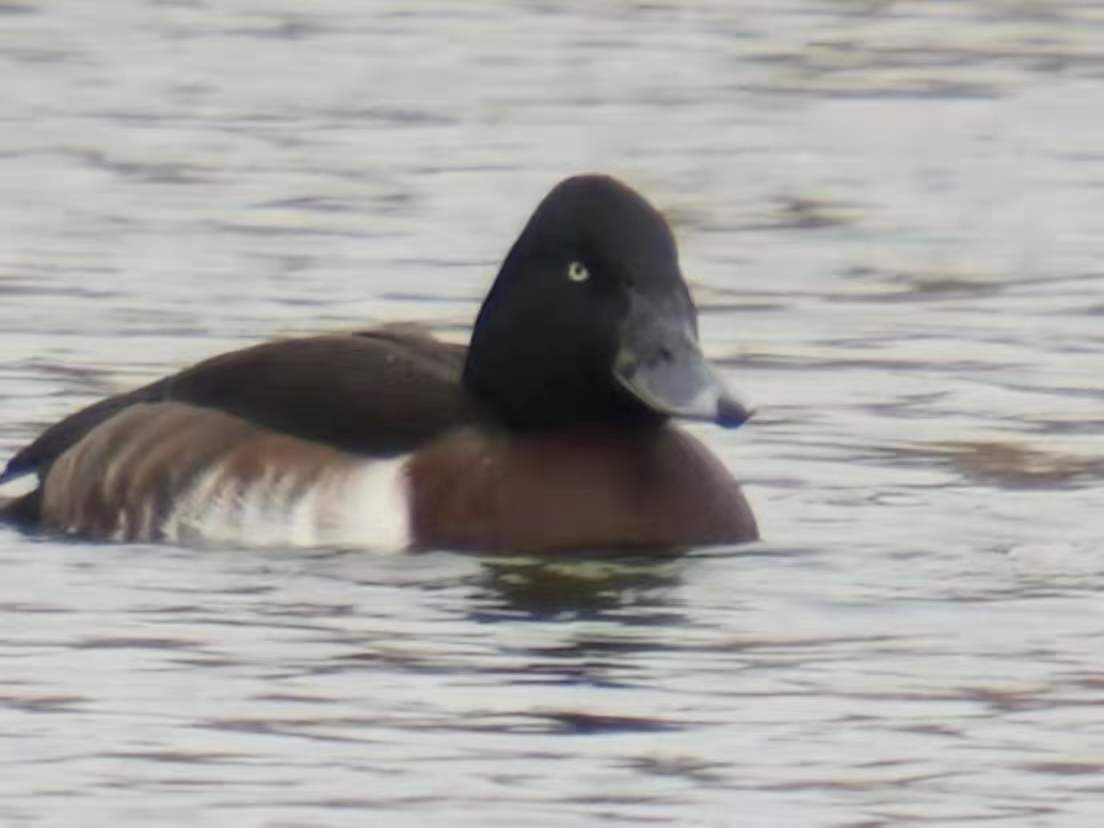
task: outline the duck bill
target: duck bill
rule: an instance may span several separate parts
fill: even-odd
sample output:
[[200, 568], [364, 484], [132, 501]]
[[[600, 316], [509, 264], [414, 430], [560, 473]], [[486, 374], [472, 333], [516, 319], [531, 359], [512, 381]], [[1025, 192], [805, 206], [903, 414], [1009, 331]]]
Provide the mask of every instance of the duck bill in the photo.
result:
[[620, 385], [639, 401], [656, 412], [667, 416], [712, 422], [727, 428], [734, 428], [745, 422], [753, 413], [747, 405], [727, 389], [706, 360], [697, 341], [693, 307], [687, 298], [675, 297], [675, 301], [659, 304], [634, 295], [631, 300], [629, 314], [622, 327], [620, 345], [614, 361], [613, 373]]

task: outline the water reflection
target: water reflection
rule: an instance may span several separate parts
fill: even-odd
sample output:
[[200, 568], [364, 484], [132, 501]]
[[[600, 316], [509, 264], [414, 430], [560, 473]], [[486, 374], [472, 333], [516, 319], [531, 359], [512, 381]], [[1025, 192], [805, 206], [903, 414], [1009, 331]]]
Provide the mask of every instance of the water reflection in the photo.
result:
[[481, 588], [475, 599], [480, 608], [473, 616], [478, 620], [501, 620], [510, 617], [541, 621], [598, 619], [615, 616], [620, 623], [634, 625], [678, 623], [683, 617], [664, 603], [664, 596], [679, 583], [679, 561], [674, 554], [657, 554], [652, 557], [636, 555], [619, 557], [580, 554], [569, 560], [551, 558], [485, 559], [480, 562], [480, 573], [475, 583]]
[[871, 450], [869, 454], [878, 456], [880, 460], [894, 465], [909, 464], [947, 468], [959, 476], [976, 484], [1006, 489], [1056, 489], [1094, 487], [1104, 478], [1104, 460], [1097, 457], [1088, 457], [1037, 448], [1024, 442], [988, 441], [956, 441]]

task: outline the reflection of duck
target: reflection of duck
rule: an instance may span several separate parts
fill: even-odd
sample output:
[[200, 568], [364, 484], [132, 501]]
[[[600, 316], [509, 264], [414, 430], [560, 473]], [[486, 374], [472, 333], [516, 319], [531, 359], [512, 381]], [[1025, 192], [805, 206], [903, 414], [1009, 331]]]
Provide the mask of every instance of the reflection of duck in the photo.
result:
[[[524, 557], [484, 558], [481, 563], [482, 574], [478, 581], [481, 593], [476, 602], [475, 614], [490, 619], [520, 615], [537, 619], [556, 617], [591, 618], [616, 610], [619, 625], [669, 625], [682, 620], [680, 613], [655, 596], [668, 591], [680, 582], [680, 557], [662, 554], [619, 556], [584, 554], [569, 559], [545, 557]], [[587, 648], [584, 644], [577, 642], [568, 647], [574, 655]], [[638, 608], [631, 608], [643, 593], [650, 593], [649, 599]], [[597, 649], [609, 649], [605, 644]]]
[[580, 176], [562, 182], [544, 199], [513, 246], [477, 318], [469, 349], [442, 343], [427, 335], [394, 329], [272, 342], [218, 356], [164, 379], [92, 405], [53, 425], [10, 461], [0, 481], [37, 472], [39, 489], [5, 507], [8, 515], [25, 523], [89, 537], [249, 544], [272, 543], [533, 550], [686, 545], [755, 539], [756, 524], [738, 485], [715, 457], [690, 435], [667, 424], [671, 416], [738, 426], [749, 414], [719, 383], [698, 349], [696, 310], [679, 269], [674, 239], [661, 215], [634, 191], [605, 176]]

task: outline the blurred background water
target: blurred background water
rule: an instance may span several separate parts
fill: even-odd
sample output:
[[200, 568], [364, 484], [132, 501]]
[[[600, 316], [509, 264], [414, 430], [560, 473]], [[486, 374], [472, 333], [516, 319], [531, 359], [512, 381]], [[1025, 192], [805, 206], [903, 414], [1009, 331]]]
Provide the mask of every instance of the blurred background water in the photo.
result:
[[1098, 826], [1104, 818], [1104, 387], [1104, 5], [1090, 0], [495, 1], [3, 0], [0, 18], [0, 454], [7, 457], [46, 423], [95, 398], [256, 339], [413, 319], [462, 340], [497, 265], [536, 202], [561, 176], [606, 170], [630, 181], [670, 216], [701, 311], [705, 348], [761, 413], [739, 432], [695, 429], [746, 484], [766, 540], [669, 559], [583, 560], [192, 549], [64, 543], [0, 530], [0, 815], [4, 826], [228, 824], [277, 828], [324, 825]]

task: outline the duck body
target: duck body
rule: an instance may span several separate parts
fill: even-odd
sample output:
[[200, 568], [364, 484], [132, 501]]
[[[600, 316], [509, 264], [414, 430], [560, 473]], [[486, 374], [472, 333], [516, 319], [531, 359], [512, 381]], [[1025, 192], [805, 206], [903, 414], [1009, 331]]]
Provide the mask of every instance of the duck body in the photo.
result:
[[673, 240], [661, 216], [631, 189], [603, 175], [566, 179], [546, 197], [511, 250], [477, 320], [469, 348], [440, 341], [418, 330], [399, 327], [271, 342], [217, 356], [141, 388], [97, 402], [52, 425], [10, 460], [0, 482], [34, 473], [37, 489], [0, 507], [0, 514], [21, 525], [94, 538], [244, 545], [334, 545], [396, 549], [438, 547], [495, 551], [650, 548], [755, 540], [756, 522], [736, 480], [698, 440], [670, 423], [671, 416], [710, 420], [731, 428], [749, 415], [709, 370], [697, 346], [696, 313], [678, 269]]

